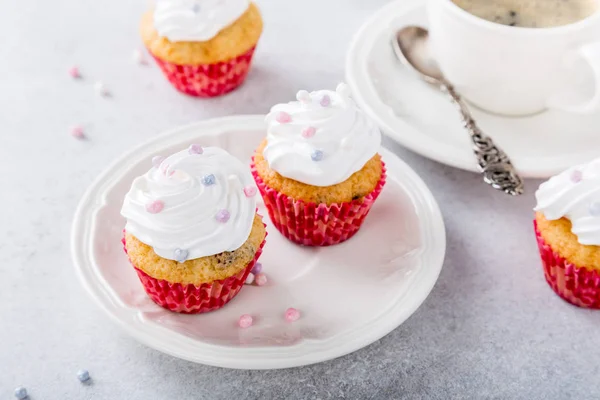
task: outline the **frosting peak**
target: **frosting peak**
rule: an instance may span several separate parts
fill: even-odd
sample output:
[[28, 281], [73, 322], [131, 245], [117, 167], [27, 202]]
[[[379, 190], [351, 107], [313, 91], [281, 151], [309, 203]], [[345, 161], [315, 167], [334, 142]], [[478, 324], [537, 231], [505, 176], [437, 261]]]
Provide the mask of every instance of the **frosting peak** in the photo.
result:
[[182, 262], [186, 260], [199, 258], [237, 249], [248, 239], [252, 228], [256, 207], [254, 183], [249, 170], [243, 163], [220, 148], [193, 145], [187, 150], [178, 152], [167, 158], [157, 157], [153, 159], [154, 166], [145, 174], [135, 179], [125, 198], [121, 213], [127, 219], [126, 230], [151, 247], [161, 257]]
[[309, 93], [303, 89], [296, 94], [297, 101], [275, 105], [266, 117], [268, 127], [267, 136], [267, 143], [263, 153], [270, 167], [285, 177], [315, 186], [331, 186], [345, 181], [354, 173], [360, 170], [377, 152], [380, 146], [381, 136], [379, 129], [358, 107], [352, 98], [348, 86], [340, 83], [335, 91], [322, 90]]
[[536, 193], [537, 205], [534, 210], [542, 212], [547, 219], [556, 220], [566, 216], [572, 223], [572, 232], [577, 236], [580, 243], [586, 245], [600, 245], [600, 158], [586, 165], [575, 166], [541, 184]]
[[249, 8], [249, 0], [158, 0], [154, 12], [154, 26], [160, 36], [165, 37], [171, 42], [192, 41], [207, 41], [213, 38], [223, 29], [235, 22]]

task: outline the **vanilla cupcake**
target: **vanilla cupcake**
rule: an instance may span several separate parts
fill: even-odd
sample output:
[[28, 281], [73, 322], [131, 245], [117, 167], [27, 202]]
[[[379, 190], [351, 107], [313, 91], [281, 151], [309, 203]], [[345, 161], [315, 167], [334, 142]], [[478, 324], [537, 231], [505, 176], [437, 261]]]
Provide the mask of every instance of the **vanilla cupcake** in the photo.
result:
[[145, 174], [135, 179], [125, 198], [121, 213], [126, 219], [123, 242], [125, 250], [147, 293], [154, 302], [172, 311], [187, 313], [200, 313], [218, 309], [231, 300], [241, 289], [249, 273], [262, 251], [266, 235], [265, 227], [256, 211], [256, 190], [249, 172], [241, 162], [222, 149], [192, 145], [188, 150], [180, 151], [165, 159], [158, 157], [153, 158], [154, 166]]
[[357, 106], [350, 96], [349, 88], [344, 84], [340, 84], [335, 92], [326, 90], [309, 93], [305, 91], [298, 92], [296, 101], [274, 106], [266, 117], [267, 129], [266, 137], [256, 150], [251, 167], [253, 175], [266, 205], [271, 219], [278, 230], [290, 240], [303, 245], [333, 245], [347, 240], [357, 232], [385, 184], [385, 167], [378, 152], [381, 140], [380, 130]]
[[243, 83], [248, 73], [256, 45], [262, 32], [262, 18], [256, 5], [248, 0], [158, 0], [155, 8], [143, 16], [141, 26], [141, 35], [145, 45], [156, 61], [169, 81], [180, 91], [189, 95], [203, 97], [211, 97], [221, 95], [233, 90]]
[[600, 158], [588, 164], [571, 168], [542, 184], [536, 193], [537, 203], [535, 221], [535, 228], [546, 280], [557, 294], [568, 302], [581, 307], [600, 308]]

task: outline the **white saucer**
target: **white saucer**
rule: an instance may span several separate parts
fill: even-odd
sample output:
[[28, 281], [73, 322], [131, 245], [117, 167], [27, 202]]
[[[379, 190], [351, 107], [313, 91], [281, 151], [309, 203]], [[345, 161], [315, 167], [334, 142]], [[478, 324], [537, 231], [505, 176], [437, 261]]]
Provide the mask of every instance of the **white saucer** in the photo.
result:
[[[265, 216], [269, 233], [261, 262], [270, 282], [265, 287], [245, 286], [238, 296], [221, 310], [201, 315], [183, 315], [170, 312], [154, 304], [146, 295], [133, 269], [128, 263], [120, 242], [124, 220], [119, 214], [122, 201], [134, 177], [143, 173], [150, 167], [152, 156], [160, 154], [167, 155], [195, 143], [221, 146], [241, 159], [249, 161], [253, 150], [264, 135], [263, 116], [241, 116], [210, 120], [174, 130], [156, 138], [122, 156], [99, 176], [81, 200], [74, 219], [72, 233], [72, 254], [77, 272], [84, 286], [105, 312], [137, 340], [160, 351], [195, 362], [230, 368], [259, 369], [285, 368], [320, 362], [353, 352], [381, 338], [405, 321], [427, 297], [439, 275], [445, 252], [445, 229], [439, 209], [426, 185], [407, 165], [387, 150], [380, 149], [389, 171], [387, 184], [359, 233], [347, 243], [326, 248], [306, 248], [295, 245], [283, 238]], [[301, 320], [287, 324], [282, 315], [289, 306], [301, 311]], [[255, 316], [255, 324], [246, 330], [236, 326], [239, 316], [246, 313]], [[267, 215], [261, 200], [258, 212]]]
[[[463, 129], [457, 111], [444, 95], [421, 81], [395, 58], [390, 43], [393, 33], [403, 26], [414, 24], [426, 26], [425, 0], [397, 0], [387, 5], [370, 18], [356, 35], [347, 55], [346, 66], [347, 80], [359, 105], [376, 121], [387, 135], [402, 145], [424, 156], [455, 167], [476, 171], [476, 165], [467, 133]], [[493, 115], [474, 108], [473, 113], [481, 128], [497, 142], [509, 155], [523, 177], [545, 178], [555, 174], [575, 164], [586, 162], [600, 156], [600, 114], [586, 116], [550, 111], [529, 117], [511, 118]]]

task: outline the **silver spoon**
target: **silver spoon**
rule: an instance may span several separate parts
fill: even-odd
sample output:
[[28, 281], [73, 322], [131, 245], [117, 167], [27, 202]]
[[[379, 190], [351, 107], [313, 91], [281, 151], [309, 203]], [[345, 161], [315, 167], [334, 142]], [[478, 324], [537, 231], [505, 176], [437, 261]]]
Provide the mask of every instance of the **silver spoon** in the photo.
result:
[[466, 104], [450, 82], [446, 80], [436, 63], [428, 54], [427, 50], [428, 30], [417, 26], [408, 26], [399, 30], [391, 42], [397, 57], [407, 66], [417, 71], [421, 78], [449, 95], [454, 104], [458, 106], [465, 126], [471, 137], [473, 144], [473, 150], [477, 159], [479, 168], [483, 176], [484, 181], [496, 189], [501, 190], [510, 195], [519, 195], [523, 193], [523, 182], [506, 154], [493, 143], [492, 139], [483, 133], [476, 124]]

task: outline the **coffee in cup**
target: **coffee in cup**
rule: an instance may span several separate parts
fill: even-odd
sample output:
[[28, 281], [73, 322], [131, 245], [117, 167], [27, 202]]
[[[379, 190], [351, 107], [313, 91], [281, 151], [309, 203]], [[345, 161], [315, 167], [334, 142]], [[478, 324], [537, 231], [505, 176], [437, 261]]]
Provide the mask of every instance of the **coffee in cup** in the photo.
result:
[[544, 28], [568, 25], [587, 18], [599, 10], [600, 0], [451, 0], [457, 5], [468, 13], [489, 21], [510, 26], [533, 28]]

